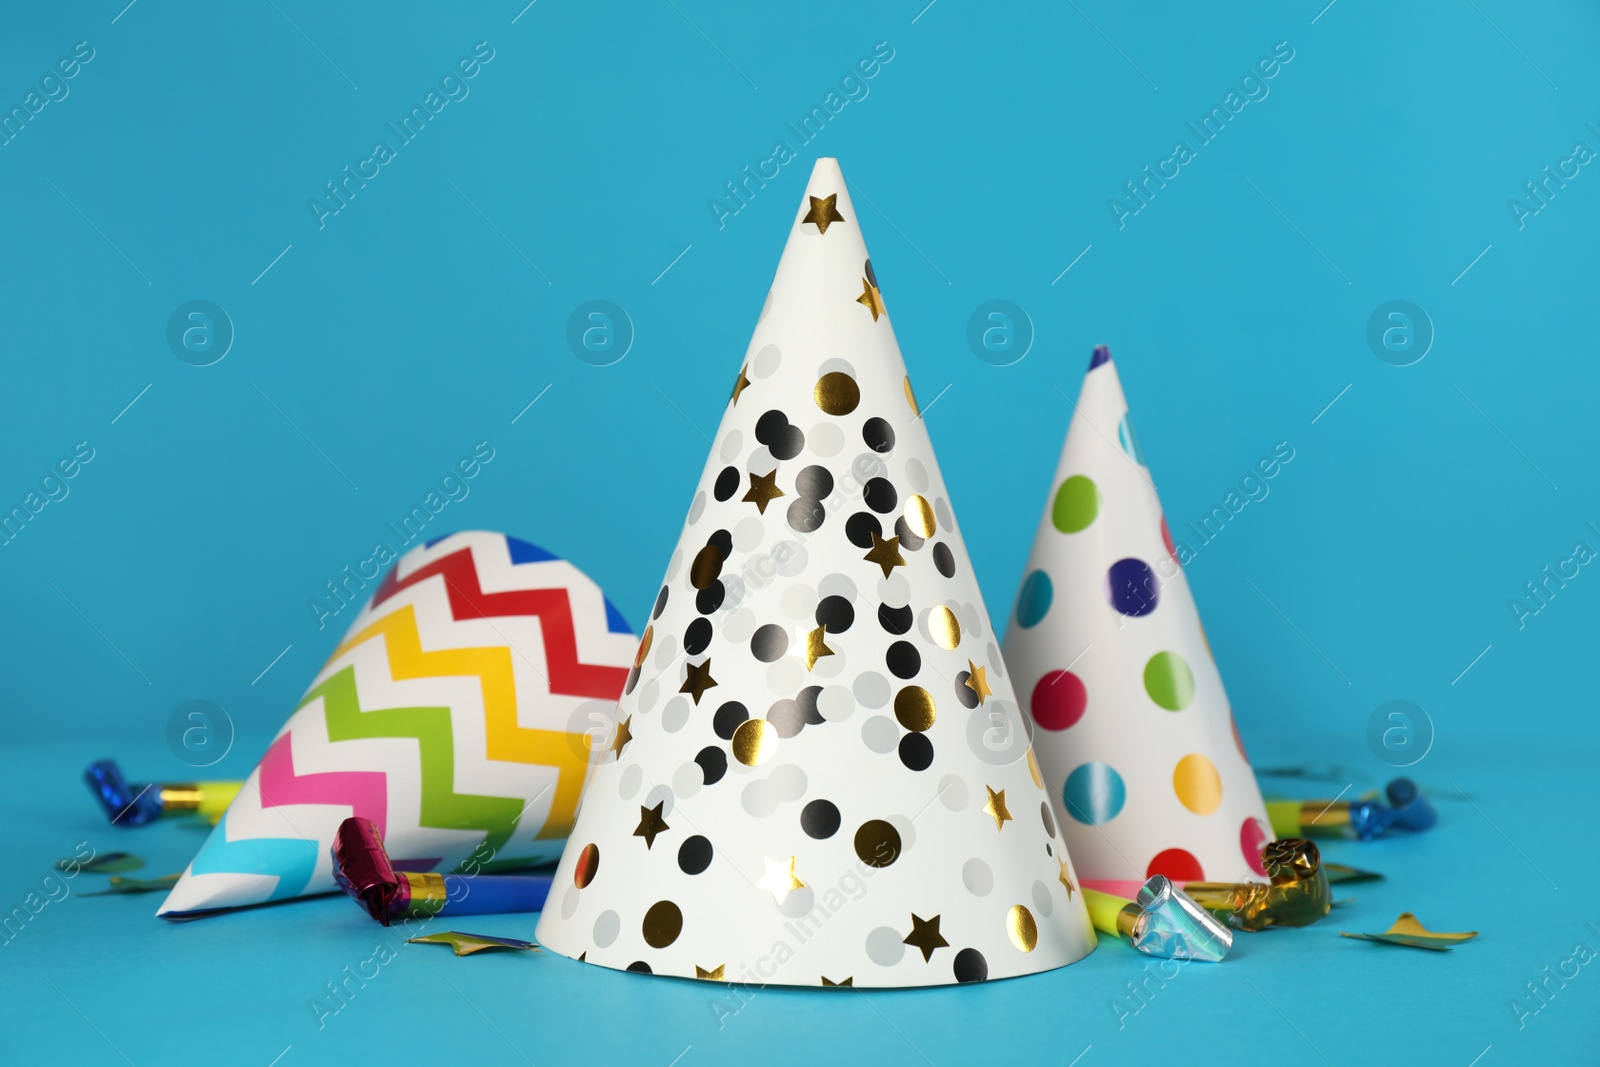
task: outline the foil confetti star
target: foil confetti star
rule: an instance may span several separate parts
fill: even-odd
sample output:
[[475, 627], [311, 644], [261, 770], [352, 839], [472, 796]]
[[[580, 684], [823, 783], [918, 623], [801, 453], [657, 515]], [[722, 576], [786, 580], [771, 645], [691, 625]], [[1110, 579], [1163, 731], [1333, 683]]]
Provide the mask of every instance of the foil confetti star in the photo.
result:
[[1403, 912], [1387, 931], [1381, 934], [1339, 932], [1341, 937], [1436, 951], [1449, 951], [1454, 945], [1475, 938], [1478, 932], [1440, 932], [1427, 930], [1411, 912]]
[[499, 949], [542, 951], [536, 942], [451, 931], [428, 934], [409, 939], [407, 943], [446, 944], [451, 946], [456, 956], [464, 956], [486, 950]]

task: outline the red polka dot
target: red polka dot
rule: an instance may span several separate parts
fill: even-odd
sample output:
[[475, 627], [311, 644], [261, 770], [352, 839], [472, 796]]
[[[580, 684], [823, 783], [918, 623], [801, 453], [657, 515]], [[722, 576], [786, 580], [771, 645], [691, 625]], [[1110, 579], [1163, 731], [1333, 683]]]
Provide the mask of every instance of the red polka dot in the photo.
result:
[[1203, 880], [1204, 876], [1200, 861], [1187, 851], [1178, 847], [1161, 851], [1151, 860], [1146, 872], [1146, 878], [1160, 874], [1176, 882]]
[[1264, 877], [1268, 874], [1262, 862], [1262, 852], [1264, 845], [1272, 840], [1271, 833], [1261, 821], [1252, 817], [1244, 820], [1240, 832], [1240, 843], [1242, 852], [1248, 864], [1255, 873]]
[[1230, 722], [1235, 742], [1240, 754], [1248, 764], [1249, 758], [1243, 744], [1241, 735], [1238, 728], [1236, 719], [1230, 712]]
[[1044, 674], [1035, 685], [1032, 696], [1032, 715], [1037, 725], [1046, 730], [1057, 731], [1065, 730], [1078, 722], [1086, 709], [1087, 693], [1083, 682], [1071, 671], [1057, 670]]
[[1164, 544], [1169, 554], [1174, 560], [1178, 560], [1175, 544], [1171, 536], [1167, 522], [1163, 514], [1161, 521], [1161, 532]]

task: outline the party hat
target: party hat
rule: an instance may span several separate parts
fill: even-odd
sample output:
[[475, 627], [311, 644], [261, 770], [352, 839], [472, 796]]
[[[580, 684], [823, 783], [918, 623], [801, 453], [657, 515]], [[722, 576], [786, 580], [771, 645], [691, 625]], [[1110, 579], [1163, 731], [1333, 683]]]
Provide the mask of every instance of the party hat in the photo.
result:
[[1024, 727], [859, 228], [859, 218], [835, 159], [815, 166], [644, 635], [607, 760], [595, 769], [537, 931], [545, 947], [595, 964], [647, 973], [755, 984], [887, 986], [936, 985], [1037, 972], [1070, 963], [1094, 947], [1088, 916], [1027, 742]]
[[418, 547], [401, 557], [375, 591], [157, 914], [172, 916], [335, 890], [328, 849], [342, 820], [355, 815], [373, 820], [397, 869], [412, 871], [493, 870], [555, 859], [573, 820], [596, 740], [607, 732], [638, 641], [595, 583], [573, 565], [529, 543], [495, 533], [461, 532]]
[[1155, 874], [1181, 880], [1244, 881], [1265, 876], [1260, 849], [1271, 837], [1265, 807], [1241, 744], [1227, 697], [1148, 470], [1134, 436], [1116, 366], [1102, 346], [1093, 354], [1005, 639], [1005, 658], [1035, 726], [1034, 743], [1072, 854], [1089, 880], [1138, 883]]

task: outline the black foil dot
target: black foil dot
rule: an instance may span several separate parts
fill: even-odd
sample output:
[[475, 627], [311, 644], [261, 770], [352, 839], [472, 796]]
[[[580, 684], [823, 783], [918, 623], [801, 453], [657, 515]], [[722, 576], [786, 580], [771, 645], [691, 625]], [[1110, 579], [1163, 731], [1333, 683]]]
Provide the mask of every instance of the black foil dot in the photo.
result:
[[745, 705], [736, 701], [729, 701], [719, 707], [713, 717], [713, 727], [716, 734], [724, 740], [732, 740], [735, 730], [750, 717]]
[[887, 666], [894, 675], [902, 679], [910, 679], [919, 672], [921, 664], [921, 658], [916, 646], [907, 641], [895, 641], [888, 649], [885, 656]]
[[841, 633], [848, 630], [854, 621], [854, 610], [849, 600], [843, 596], [834, 595], [822, 598], [815, 611], [815, 618], [818, 625], [825, 627], [828, 633]]
[[934, 751], [932, 743], [924, 733], [912, 732], [907, 734], [901, 739], [898, 749], [899, 759], [909, 769], [915, 771], [924, 771], [933, 763]]
[[836, 805], [825, 799], [817, 799], [808, 803], [801, 812], [801, 825], [804, 832], [811, 838], [820, 840], [832, 837], [841, 826], [841, 814]]
[[727, 466], [719, 473], [714, 486], [714, 496], [719, 501], [726, 501], [738, 491], [741, 483], [740, 471], [735, 466]]

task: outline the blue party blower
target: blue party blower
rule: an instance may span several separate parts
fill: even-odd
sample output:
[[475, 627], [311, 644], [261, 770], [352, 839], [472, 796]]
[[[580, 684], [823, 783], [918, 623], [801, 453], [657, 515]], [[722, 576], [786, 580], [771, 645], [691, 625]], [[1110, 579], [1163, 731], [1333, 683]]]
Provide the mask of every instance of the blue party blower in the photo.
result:
[[343, 890], [383, 926], [406, 918], [528, 912], [541, 911], [553, 880], [549, 876], [505, 874], [455, 874], [395, 872], [377, 829], [370, 819], [351, 817], [342, 822], [331, 845], [334, 877]]

